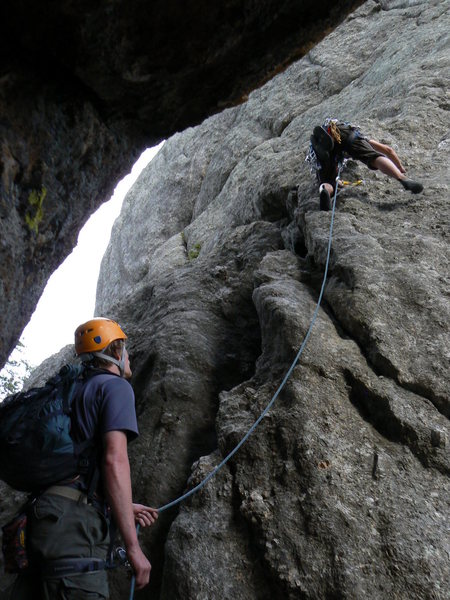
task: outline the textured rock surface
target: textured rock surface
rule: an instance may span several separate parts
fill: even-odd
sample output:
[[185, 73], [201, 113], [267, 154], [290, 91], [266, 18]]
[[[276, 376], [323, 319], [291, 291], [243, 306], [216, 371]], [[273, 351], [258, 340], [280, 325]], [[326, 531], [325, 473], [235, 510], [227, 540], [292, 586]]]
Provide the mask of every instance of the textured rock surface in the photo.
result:
[[109, 197], [114, 186], [129, 169], [141, 150], [233, 103], [240, 102], [246, 93], [300, 56], [362, 0], [324, 0], [319, 3], [309, 0], [230, 0], [222, 4], [201, 0], [180, 2], [129, 0], [101, 0], [97, 2], [6, 0], [0, 4], [0, 326], [0, 362], [2, 366], [31, 316], [48, 278], [74, 246], [79, 229], [98, 205]]
[[79, 230], [98, 205], [109, 198], [119, 175], [123, 175], [129, 170], [137, 151], [134, 140], [120, 126], [114, 129], [103, 122], [97, 110], [68, 85], [63, 89], [27, 77], [26, 87], [20, 75], [8, 73], [1, 79], [0, 88], [0, 196], [0, 325], [2, 333], [0, 344], [0, 361], [3, 365], [34, 310], [48, 278], [75, 246]]
[[[329, 281], [313, 332], [300, 362], [278, 400], [255, 433], [207, 487], [178, 508], [162, 513], [156, 527], [141, 537], [154, 565], [151, 586], [135, 597], [151, 599], [354, 599], [445, 600], [450, 587], [448, 514], [450, 507], [449, 465], [448, 286], [448, 133], [449, 19], [449, 1], [369, 0], [304, 58], [250, 96], [248, 101], [170, 139], [141, 176], [127, 197], [101, 268], [96, 312], [116, 317], [129, 333], [141, 437], [130, 447], [136, 499], [160, 507], [197, 483], [236, 445], [270, 400], [300, 346], [314, 311], [325, 262], [331, 214], [318, 211], [317, 187], [303, 161], [312, 127], [331, 113], [357, 123], [372, 136], [395, 146], [410, 174], [424, 180], [425, 192], [419, 196], [408, 195], [398, 183], [355, 163], [348, 163], [345, 179], [366, 178], [365, 186], [345, 188], [340, 196], [333, 234]], [[129, 582], [115, 576], [113, 598], [126, 597]]]
[[[345, 180], [367, 179], [364, 186], [346, 188], [340, 195], [333, 236], [329, 281], [314, 330], [301, 361], [279, 399], [253, 436], [207, 487], [182, 506], [178, 514], [162, 513], [157, 530], [142, 538], [154, 561], [153, 585], [141, 598], [353, 598], [445, 599], [450, 585], [446, 520], [449, 513], [448, 241], [448, 132], [441, 126], [448, 121], [448, 2], [369, 2], [295, 65], [250, 96], [247, 104], [227, 111], [169, 140], [129, 193], [103, 263], [96, 312], [116, 315], [130, 332], [142, 436], [132, 449], [136, 494], [145, 501], [160, 506], [184, 491], [191, 460], [205, 454], [194, 466], [189, 486], [199, 482], [238, 442], [269, 401], [306, 333], [316, 303], [325, 261], [330, 215], [318, 210], [317, 191], [303, 158], [312, 127], [330, 113], [360, 124], [369, 135], [395, 146], [410, 173], [424, 181], [425, 192], [414, 198], [395, 182], [356, 163], [348, 163]], [[298, 185], [298, 199], [289, 191]]]

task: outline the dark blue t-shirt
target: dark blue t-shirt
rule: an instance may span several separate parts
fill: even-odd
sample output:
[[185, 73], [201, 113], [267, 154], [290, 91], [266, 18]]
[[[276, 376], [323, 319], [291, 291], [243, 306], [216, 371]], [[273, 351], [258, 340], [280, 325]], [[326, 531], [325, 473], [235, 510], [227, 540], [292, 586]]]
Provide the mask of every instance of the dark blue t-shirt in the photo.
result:
[[136, 417], [134, 392], [128, 381], [114, 374], [99, 370], [97, 374], [88, 378], [86, 382], [78, 386], [75, 392], [72, 404], [72, 437], [76, 443], [81, 443], [87, 440], [94, 440], [99, 451], [101, 449], [103, 435], [108, 432], [117, 430], [125, 432], [130, 441], [139, 435]]

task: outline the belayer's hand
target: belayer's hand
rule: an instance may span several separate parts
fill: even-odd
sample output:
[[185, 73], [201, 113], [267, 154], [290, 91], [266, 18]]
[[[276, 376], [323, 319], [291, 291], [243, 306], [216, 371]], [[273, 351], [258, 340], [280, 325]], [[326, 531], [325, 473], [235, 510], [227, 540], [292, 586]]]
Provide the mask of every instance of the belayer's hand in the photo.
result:
[[137, 523], [144, 528], [151, 525], [155, 523], [155, 522], [158, 517], [158, 510], [141, 504], [137, 504], [133, 503], [133, 511], [136, 524]]
[[134, 572], [136, 589], [141, 589], [149, 583], [151, 567], [151, 564], [143, 553], [138, 544], [134, 548], [127, 548], [127, 556]]

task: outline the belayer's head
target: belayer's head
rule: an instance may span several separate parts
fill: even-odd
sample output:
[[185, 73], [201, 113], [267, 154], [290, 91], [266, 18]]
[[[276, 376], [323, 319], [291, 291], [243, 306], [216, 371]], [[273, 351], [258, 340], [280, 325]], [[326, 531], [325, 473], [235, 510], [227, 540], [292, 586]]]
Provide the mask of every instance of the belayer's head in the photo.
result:
[[75, 351], [82, 361], [88, 363], [97, 368], [105, 368], [113, 372], [118, 371], [121, 377], [127, 378], [131, 378], [131, 371], [128, 354], [125, 345], [125, 341], [127, 337], [118, 323], [110, 319], [99, 317], [90, 320], [78, 326], [75, 332]]

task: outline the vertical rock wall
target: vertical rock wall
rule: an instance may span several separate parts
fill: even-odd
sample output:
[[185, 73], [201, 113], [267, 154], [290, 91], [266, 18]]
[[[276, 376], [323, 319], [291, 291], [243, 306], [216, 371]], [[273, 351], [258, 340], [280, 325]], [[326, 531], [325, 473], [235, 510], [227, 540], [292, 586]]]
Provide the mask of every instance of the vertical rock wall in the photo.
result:
[[[449, 512], [448, 283], [448, 133], [449, 1], [370, 0], [302, 60], [252, 94], [246, 104], [227, 111], [169, 140], [129, 193], [101, 268], [96, 312], [118, 318], [129, 334], [141, 435], [131, 448], [136, 499], [159, 507], [197, 483], [236, 445], [272, 397], [307, 331], [316, 302], [325, 262], [331, 214], [318, 211], [317, 187], [303, 161], [312, 127], [331, 114], [359, 124], [367, 134], [394, 146], [411, 175], [424, 181], [425, 193], [412, 197], [397, 183], [356, 163], [348, 163], [344, 178], [353, 181], [364, 177], [365, 185], [345, 188], [340, 195], [333, 233], [329, 280], [313, 332], [300, 362], [278, 400], [252, 437], [208, 485], [180, 507], [161, 514], [157, 527], [141, 536], [154, 565], [151, 586], [136, 596], [151, 599], [359, 599], [444, 600], [450, 587], [448, 516]], [[113, 581], [113, 598], [127, 597], [128, 583], [118, 575]]]
[[[30, 319], [49, 276], [60, 264], [75, 246], [79, 230], [92, 212], [112, 194], [118, 172], [125, 175], [137, 154], [136, 137], [113, 125], [107, 125], [90, 99], [75, 86], [64, 82], [41, 81], [39, 75], [24, 71], [6, 70], [0, 81], [0, 243], [0, 326], [2, 333], [0, 344], [0, 361], [2, 366], [16, 344], [18, 336]], [[55, 325], [49, 322], [49, 330]]]
[[448, 286], [448, 148], [449, 2], [368, 1], [301, 61], [251, 95], [246, 104], [218, 115], [168, 141], [127, 197], [103, 263], [98, 290], [97, 313], [116, 315], [130, 334], [141, 435], [132, 449], [135, 493], [141, 500], [160, 507], [197, 483], [236, 445], [270, 400], [297, 351], [311, 321], [323, 273], [331, 215], [318, 210], [317, 187], [303, 160], [312, 128], [330, 114], [358, 124], [370, 136], [394, 146], [411, 175], [424, 181], [425, 191], [412, 197], [397, 182], [352, 161], [346, 165], [345, 180], [365, 179], [364, 186], [346, 187], [339, 196], [332, 243], [329, 281], [313, 332], [300, 362], [278, 400], [249, 441], [204, 489], [178, 508], [162, 514], [157, 527], [141, 539], [154, 561], [153, 583], [137, 597], [169, 599], [254, 598], [445, 600], [450, 586], [448, 518], [449, 507]]
[[168, 2], [164, 0], [100, 0], [94, 3], [65, 0], [43, 3], [32, 0], [5, 0], [0, 5], [0, 301], [1, 314], [0, 365], [4, 364], [29, 320], [48, 278], [74, 247], [79, 229], [133, 164], [137, 155], [144, 149], [218, 111], [242, 101], [246, 94], [296, 59], [334, 27], [363, 0], [258, 0], [234, 0], [215, 4], [207, 0]]

